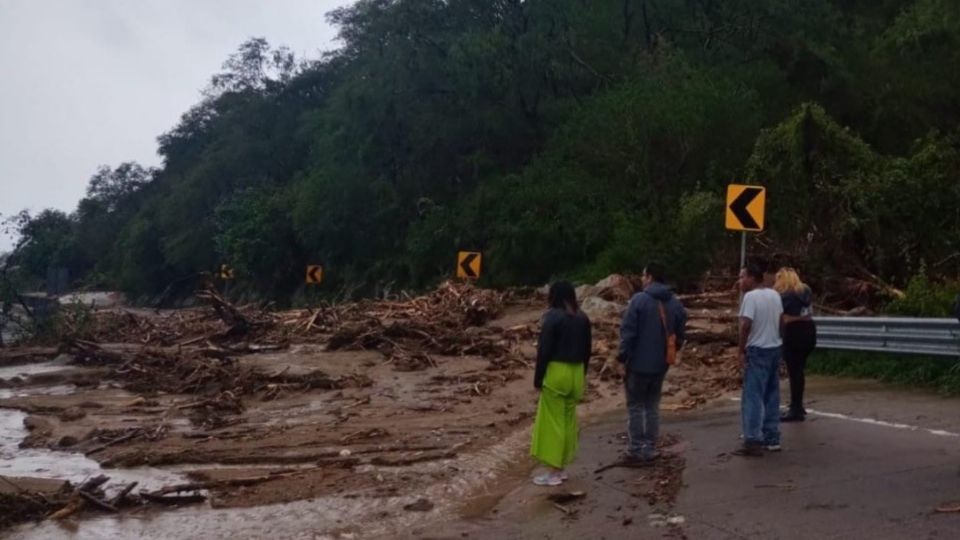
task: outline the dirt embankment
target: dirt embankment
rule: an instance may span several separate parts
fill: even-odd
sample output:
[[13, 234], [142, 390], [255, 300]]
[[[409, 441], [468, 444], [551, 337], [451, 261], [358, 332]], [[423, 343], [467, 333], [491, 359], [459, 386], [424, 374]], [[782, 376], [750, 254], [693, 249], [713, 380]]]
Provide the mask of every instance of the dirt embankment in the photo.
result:
[[[161, 466], [182, 471], [188, 477], [182, 483], [124, 494], [117, 505], [182, 504], [208, 499], [214, 507], [251, 506], [328, 496], [388, 501], [436, 493], [439, 485], [447, 501], [429, 501], [431, 507], [453, 502], [497, 472], [468, 475], [464, 463], [474, 468], [495, 467], [481, 456], [528, 428], [535, 409], [532, 374], [538, 325], [544, 300], [538, 293], [495, 292], [447, 283], [426, 296], [280, 312], [233, 306], [212, 292], [202, 295], [211, 307], [160, 313], [132, 310], [95, 311], [65, 321], [65, 339], [58, 349], [18, 348], [0, 350], [0, 365], [45, 363], [58, 355], [57, 369], [3, 380], [9, 391], [0, 407], [25, 411], [29, 433], [20, 446], [79, 452], [107, 467]], [[734, 359], [734, 296], [709, 294], [684, 298], [692, 317], [682, 364], [667, 379], [665, 408], [693, 408], [738, 385], [739, 371]], [[620, 308], [634, 291], [630, 280], [614, 279], [582, 292], [597, 329], [586, 410], [604, 410], [620, 404], [620, 386], [613, 370]], [[107, 496], [93, 488], [87, 498], [78, 487], [27, 518], [46, 516], [80, 498], [80, 509], [109, 512]], [[30, 392], [29, 388], [65, 387], [58, 395]], [[417, 511], [384, 505], [382, 513]], [[19, 490], [16, 495], [36, 500], [35, 492]]]

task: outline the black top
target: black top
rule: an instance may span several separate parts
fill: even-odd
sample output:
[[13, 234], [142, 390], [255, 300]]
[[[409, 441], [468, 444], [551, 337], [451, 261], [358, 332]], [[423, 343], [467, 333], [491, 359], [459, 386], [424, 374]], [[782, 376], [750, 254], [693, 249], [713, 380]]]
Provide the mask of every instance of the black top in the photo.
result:
[[803, 291], [799, 293], [791, 291], [786, 292], [781, 295], [783, 306], [784, 315], [794, 316], [798, 317], [810, 314], [810, 308], [812, 304], [812, 292], [809, 287], [805, 286]]
[[563, 310], [554, 308], [546, 312], [543, 318], [538, 344], [537, 359], [534, 384], [537, 389], [541, 387], [549, 362], [553, 361], [569, 363], [582, 363], [586, 372], [592, 349], [592, 341], [591, 324], [588, 317], [581, 311], [571, 314]]

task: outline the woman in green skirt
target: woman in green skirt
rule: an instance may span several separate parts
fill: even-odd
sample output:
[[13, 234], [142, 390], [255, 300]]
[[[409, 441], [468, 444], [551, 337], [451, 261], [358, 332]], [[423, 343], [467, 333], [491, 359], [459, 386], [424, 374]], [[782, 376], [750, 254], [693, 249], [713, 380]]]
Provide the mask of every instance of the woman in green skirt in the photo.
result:
[[591, 324], [588, 318], [579, 308], [573, 286], [567, 282], [556, 282], [550, 287], [548, 296], [549, 308], [543, 318], [539, 340], [534, 385], [541, 392], [532, 437], [530, 454], [550, 469], [545, 473], [538, 475], [533, 480], [536, 485], [547, 486], [557, 486], [567, 479], [565, 468], [575, 457], [578, 446], [578, 431], [576, 407], [583, 397], [587, 367], [592, 348]]

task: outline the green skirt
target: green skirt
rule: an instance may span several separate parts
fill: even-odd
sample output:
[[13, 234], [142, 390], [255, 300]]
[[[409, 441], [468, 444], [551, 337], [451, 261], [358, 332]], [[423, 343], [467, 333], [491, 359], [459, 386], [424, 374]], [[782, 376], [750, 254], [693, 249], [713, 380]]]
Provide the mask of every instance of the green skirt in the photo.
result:
[[532, 435], [530, 454], [544, 464], [561, 470], [574, 459], [578, 448], [578, 430], [576, 407], [583, 397], [585, 381], [583, 365], [560, 362], [550, 362], [544, 378]]

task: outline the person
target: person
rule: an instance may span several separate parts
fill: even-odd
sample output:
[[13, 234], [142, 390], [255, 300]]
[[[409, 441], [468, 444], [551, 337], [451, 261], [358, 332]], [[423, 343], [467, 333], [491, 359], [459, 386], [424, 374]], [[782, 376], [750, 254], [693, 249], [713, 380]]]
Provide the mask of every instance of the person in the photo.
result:
[[534, 477], [533, 482], [541, 486], [557, 486], [568, 478], [564, 469], [575, 457], [578, 447], [578, 430], [576, 407], [584, 395], [585, 378], [592, 349], [591, 323], [588, 317], [579, 309], [574, 288], [570, 283], [562, 281], [553, 284], [549, 289], [548, 298], [549, 308], [543, 317], [538, 346], [534, 382], [535, 388], [540, 391], [539, 401], [532, 436], [530, 454], [550, 469], [546, 472]]
[[659, 457], [659, 453], [656, 449], [659, 431], [659, 408], [664, 378], [669, 368], [667, 356], [668, 336], [674, 335], [677, 349], [683, 346], [687, 314], [681, 302], [665, 284], [665, 271], [659, 263], [650, 263], [642, 274], [643, 291], [633, 296], [623, 316], [620, 332], [620, 343], [618, 359], [624, 366], [624, 384], [627, 404], [629, 444], [625, 461], [649, 462]]
[[805, 385], [805, 367], [807, 359], [816, 347], [816, 327], [812, 317], [812, 290], [802, 282], [796, 270], [789, 268], [782, 268], [777, 272], [774, 289], [781, 297], [783, 311], [781, 332], [783, 344], [783, 358], [787, 366], [790, 383], [790, 403], [787, 413], [780, 418], [781, 422], [797, 422], [805, 420], [806, 411], [803, 404]]
[[752, 265], [740, 271], [741, 290], [745, 293], [741, 302], [738, 358], [744, 367], [744, 375], [741, 404], [742, 424], [744, 443], [734, 454], [746, 456], [763, 456], [763, 450], [780, 451], [779, 410], [779, 367], [782, 343], [780, 326], [783, 309], [780, 295], [764, 285], [764, 272]]

